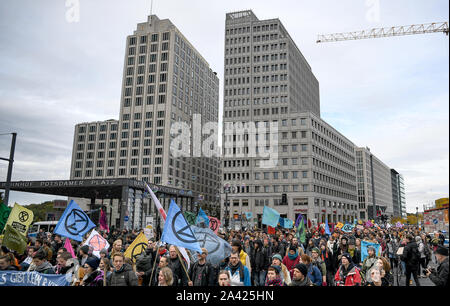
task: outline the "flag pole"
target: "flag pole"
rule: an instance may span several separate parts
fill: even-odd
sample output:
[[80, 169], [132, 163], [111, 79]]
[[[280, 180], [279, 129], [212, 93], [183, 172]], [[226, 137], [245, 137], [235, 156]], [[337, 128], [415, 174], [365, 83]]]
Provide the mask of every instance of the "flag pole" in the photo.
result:
[[[154, 264], [153, 264], [151, 276], [149, 285], [150, 287], [152, 283], [154, 270], [155, 270], [156, 260], [158, 256], [158, 252], [159, 246], [158, 249], [156, 251]], [[161, 241], [160, 240], [156, 243], [159, 244]]]
[[176, 251], [181, 264], [185, 272], [189, 282], [191, 282], [191, 280], [184, 264], [179, 252], [178, 247], [175, 246]]

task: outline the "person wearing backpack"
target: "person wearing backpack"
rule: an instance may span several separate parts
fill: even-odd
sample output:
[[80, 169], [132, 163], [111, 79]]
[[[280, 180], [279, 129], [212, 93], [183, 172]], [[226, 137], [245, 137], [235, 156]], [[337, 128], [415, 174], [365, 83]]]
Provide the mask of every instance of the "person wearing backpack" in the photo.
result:
[[417, 243], [412, 235], [408, 234], [406, 238], [407, 244], [402, 255], [402, 259], [405, 263], [406, 277], [406, 286], [410, 286], [411, 274], [412, 274], [416, 284], [416, 286], [421, 286], [418, 277], [419, 268], [420, 260], [420, 254]]

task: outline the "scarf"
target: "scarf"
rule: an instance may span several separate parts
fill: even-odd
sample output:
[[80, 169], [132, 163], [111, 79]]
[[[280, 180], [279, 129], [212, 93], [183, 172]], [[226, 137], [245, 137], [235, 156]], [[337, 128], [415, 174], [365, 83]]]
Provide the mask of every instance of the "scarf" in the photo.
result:
[[288, 256], [291, 260], [295, 260], [298, 256], [298, 249], [294, 255], [293, 255], [289, 253], [288, 252]]
[[284, 284], [282, 280], [280, 280], [282, 279], [278, 277], [272, 280], [267, 280], [265, 286], [284, 286]]

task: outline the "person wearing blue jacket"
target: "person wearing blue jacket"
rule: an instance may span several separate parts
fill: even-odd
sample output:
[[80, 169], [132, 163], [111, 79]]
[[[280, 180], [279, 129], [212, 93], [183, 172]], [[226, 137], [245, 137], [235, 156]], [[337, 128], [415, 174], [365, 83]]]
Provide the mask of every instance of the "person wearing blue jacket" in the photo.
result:
[[251, 280], [250, 273], [247, 267], [242, 264], [240, 260], [239, 253], [237, 252], [233, 252], [230, 256], [229, 263], [225, 270], [229, 272], [230, 274], [230, 282], [231, 286], [251, 286]]
[[310, 256], [309, 256], [305, 254], [301, 256], [301, 258], [300, 262], [306, 265], [308, 269], [307, 277], [308, 275], [308, 277], [315, 286], [322, 286], [322, 275], [320, 271], [316, 266], [312, 264], [312, 260]]

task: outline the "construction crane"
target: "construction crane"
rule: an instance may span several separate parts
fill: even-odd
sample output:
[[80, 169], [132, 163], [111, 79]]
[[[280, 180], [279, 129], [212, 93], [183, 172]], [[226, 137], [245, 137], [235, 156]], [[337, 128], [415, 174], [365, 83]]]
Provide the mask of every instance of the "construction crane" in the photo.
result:
[[443, 22], [439, 23], [419, 24], [416, 25], [404, 26], [389, 27], [383, 28], [376, 28], [368, 30], [344, 33], [340, 33], [321, 35], [318, 36], [317, 43], [333, 42], [351, 40], [388, 37], [394, 36], [398, 36], [420, 34], [443, 32], [448, 36], [449, 34], [449, 27], [448, 22]]

